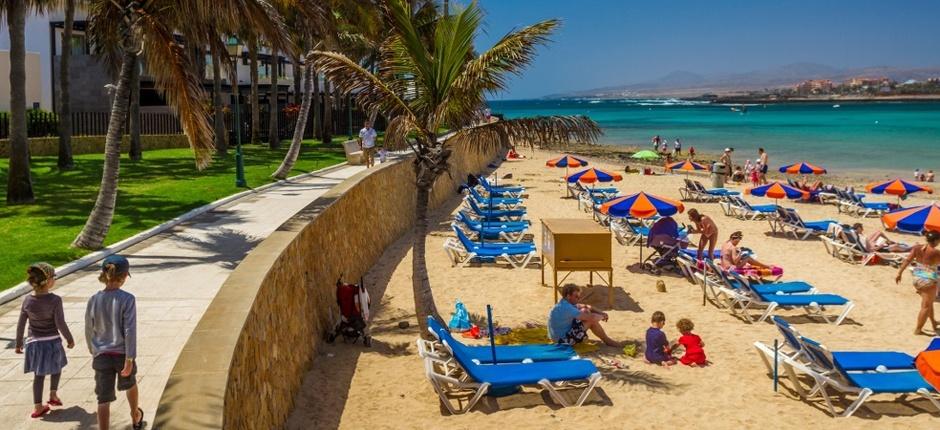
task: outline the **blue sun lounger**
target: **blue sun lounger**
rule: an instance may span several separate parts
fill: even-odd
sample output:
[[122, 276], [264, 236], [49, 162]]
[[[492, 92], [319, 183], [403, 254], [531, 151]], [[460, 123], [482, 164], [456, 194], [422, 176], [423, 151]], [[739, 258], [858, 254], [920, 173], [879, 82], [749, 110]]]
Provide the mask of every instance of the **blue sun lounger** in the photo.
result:
[[521, 194], [525, 192], [525, 188], [520, 186], [506, 186], [492, 185], [482, 174], [477, 177], [481, 186], [489, 193], [499, 195], [509, 195], [518, 198]]
[[882, 367], [889, 370], [909, 370], [914, 369], [914, 357], [904, 352], [892, 351], [831, 351], [832, 363], [825, 359], [820, 362], [818, 355], [811, 352], [812, 348], [821, 348], [818, 342], [803, 336], [783, 318], [779, 316], [775, 316], [771, 319], [784, 339], [784, 343], [792, 351], [786, 355], [791, 358], [813, 364], [818, 364], [821, 370], [828, 371], [838, 368], [846, 372], [857, 371], [872, 371]]
[[[554, 344], [540, 344], [538, 345], [496, 345], [496, 363], [525, 363], [551, 361], [562, 361], [580, 358], [571, 346]], [[458, 350], [477, 364], [493, 364], [493, 351], [490, 345], [480, 346], [469, 346], [464, 344], [457, 339], [433, 317], [428, 316], [428, 331], [441, 342], [446, 340], [454, 350]]]
[[481, 195], [473, 188], [467, 188], [470, 197], [474, 199], [477, 204], [485, 208], [494, 208], [499, 207], [514, 208], [522, 204], [523, 200], [519, 198], [503, 197], [485, 197]]
[[[508, 363], [486, 364], [478, 363], [464, 350], [457, 348], [441, 334], [441, 344], [448, 350], [465, 377], [459, 378], [436, 358], [425, 358], [426, 375], [445, 406], [451, 413], [460, 414], [472, 409], [482, 396], [491, 393], [495, 395], [503, 395], [516, 392], [519, 386], [536, 386], [546, 390], [553, 400], [565, 407], [582, 405], [603, 376], [589, 359], [571, 359], [563, 361], [551, 361], [527, 363]], [[559, 389], [567, 387], [583, 389], [577, 399], [573, 403], [560, 394]], [[451, 404], [451, 396], [461, 392], [470, 394], [470, 399], [461, 407]]]
[[773, 233], [779, 230], [784, 233], [790, 232], [796, 239], [804, 240], [811, 236], [817, 236], [825, 234], [832, 224], [839, 224], [834, 220], [824, 220], [807, 222], [802, 220], [800, 216], [794, 209], [784, 208], [777, 208], [777, 218], [770, 221]]
[[459, 227], [451, 226], [456, 235], [456, 239], [448, 237], [443, 246], [445, 250], [450, 256], [455, 266], [462, 267], [472, 261], [477, 261], [483, 263], [496, 263], [501, 260], [507, 262], [514, 268], [518, 269], [526, 267], [536, 253], [536, 248], [533, 242], [514, 243], [508, 242], [485, 242], [481, 243], [471, 241]]
[[483, 209], [470, 197], [468, 196], [464, 198], [474, 215], [488, 221], [504, 219], [511, 220], [519, 220], [526, 215], [526, 211], [524, 208], [512, 209]]
[[455, 217], [455, 223], [463, 226], [467, 229], [481, 236], [486, 240], [504, 240], [502, 241], [517, 243], [521, 241], [529, 227], [529, 222], [501, 222], [483, 221], [475, 220], [466, 215], [463, 211], [459, 211]]

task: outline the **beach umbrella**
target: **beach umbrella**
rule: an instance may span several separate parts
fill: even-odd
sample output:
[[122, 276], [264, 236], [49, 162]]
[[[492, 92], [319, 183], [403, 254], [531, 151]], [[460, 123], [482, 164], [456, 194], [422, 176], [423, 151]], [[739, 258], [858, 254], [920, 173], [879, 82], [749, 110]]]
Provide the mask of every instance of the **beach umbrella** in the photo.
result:
[[593, 168], [589, 168], [566, 177], [566, 181], [570, 183], [578, 182], [592, 184], [598, 182], [616, 182], [622, 180], [622, 176], [618, 173], [610, 172], [601, 169]]
[[656, 160], [660, 158], [659, 154], [653, 151], [649, 150], [642, 150], [631, 155], [631, 158], [635, 159], [646, 160]]
[[885, 182], [877, 183], [873, 183], [866, 186], [867, 191], [874, 194], [888, 194], [897, 196], [899, 205], [902, 198], [904, 198], [909, 194], [924, 191], [932, 195], [933, 191], [931, 188], [922, 186], [900, 179], [895, 179]]
[[779, 167], [779, 172], [787, 174], [795, 174], [806, 175], [810, 174], [819, 175], [826, 174], [827, 170], [823, 167], [817, 166], [804, 162]]
[[[657, 215], [666, 217], [671, 216], [684, 211], [684, 205], [678, 201], [641, 192], [628, 196], [611, 199], [601, 205], [600, 211], [613, 217], [632, 217], [642, 219], [650, 218]], [[642, 262], [642, 246], [640, 252], [640, 258]]]
[[940, 203], [935, 203], [931, 204], [897, 210], [886, 214], [882, 216], [882, 222], [887, 229], [896, 229], [908, 232], [918, 233], [925, 230], [940, 231]]
[[686, 160], [665, 165], [667, 170], [681, 170], [685, 171], [687, 177], [688, 176], [688, 172], [698, 170], [708, 170], [708, 168], [702, 164], [696, 163], [690, 160]]
[[794, 187], [778, 182], [772, 182], [772, 183], [752, 188], [746, 189], [744, 193], [756, 196], [771, 198], [775, 200], [786, 198], [789, 199], [795, 199], [808, 198], [809, 193]]
[[565, 176], [568, 177], [568, 167], [575, 167], [588, 166], [588, 161], [574, 157], [570, 155], [565, 154], [557, 158], [550, 160], [546, 162], [546, 166], [551, 167], [562, 167], [566, 168]]

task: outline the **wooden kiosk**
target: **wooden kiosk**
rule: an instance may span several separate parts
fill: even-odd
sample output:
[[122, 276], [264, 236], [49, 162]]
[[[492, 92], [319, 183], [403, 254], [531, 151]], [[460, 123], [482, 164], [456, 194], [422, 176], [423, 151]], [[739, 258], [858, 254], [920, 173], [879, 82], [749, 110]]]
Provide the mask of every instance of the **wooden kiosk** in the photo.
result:
[[[559, 285], [558, 272], [565, 272], [562, 282], [573, 272], [589, 272], [592, 285], [594, 273], [609, 286], [608, 306], [613, 307], [612, 255], [611, 232], [591, 220], [583, 219], [542, 219], [542, 233], [541, 256], [542, 284], [545, 285], [545, 269], [548, 264], [552, 266], [554, 298], [556, 303], [559, 298]], [[605, 271], [608, 277], [605, 281], [602, 276]]]

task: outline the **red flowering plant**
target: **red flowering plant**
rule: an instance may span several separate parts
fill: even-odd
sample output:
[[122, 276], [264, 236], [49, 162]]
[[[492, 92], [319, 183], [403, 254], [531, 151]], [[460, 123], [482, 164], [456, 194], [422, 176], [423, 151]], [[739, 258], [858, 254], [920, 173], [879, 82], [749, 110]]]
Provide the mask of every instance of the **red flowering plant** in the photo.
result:
[[282, 111], [284, 112], [288, 119], [292, 119], [296, 118], [299, 114], [300, 108], [299, 104], [290, 103], [285, 106]]

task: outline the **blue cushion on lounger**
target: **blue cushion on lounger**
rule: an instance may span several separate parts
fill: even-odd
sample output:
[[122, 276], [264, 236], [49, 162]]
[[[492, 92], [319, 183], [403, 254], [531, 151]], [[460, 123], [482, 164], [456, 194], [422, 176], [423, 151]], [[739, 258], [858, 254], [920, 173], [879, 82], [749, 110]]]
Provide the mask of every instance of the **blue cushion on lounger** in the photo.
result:
[[922, 388], [932, 392], [935, 391], [920, 374], [918, 371], [909, 371], [905, 372], [871, 373], [842, 373], [846, 378], [855, 385], [861, 388], [869, 388], [875, 393], [913, 393]]
[[835, 351], [832, 355], [838, 367], [845, 371], [858, 371], [871, 370], [875, 369], [879, 366], [883, 366], [887, 369], [914, 369], [914, 357], [902, 352], [892, 352], [888, 351], [882, 352], [856, 351]]

